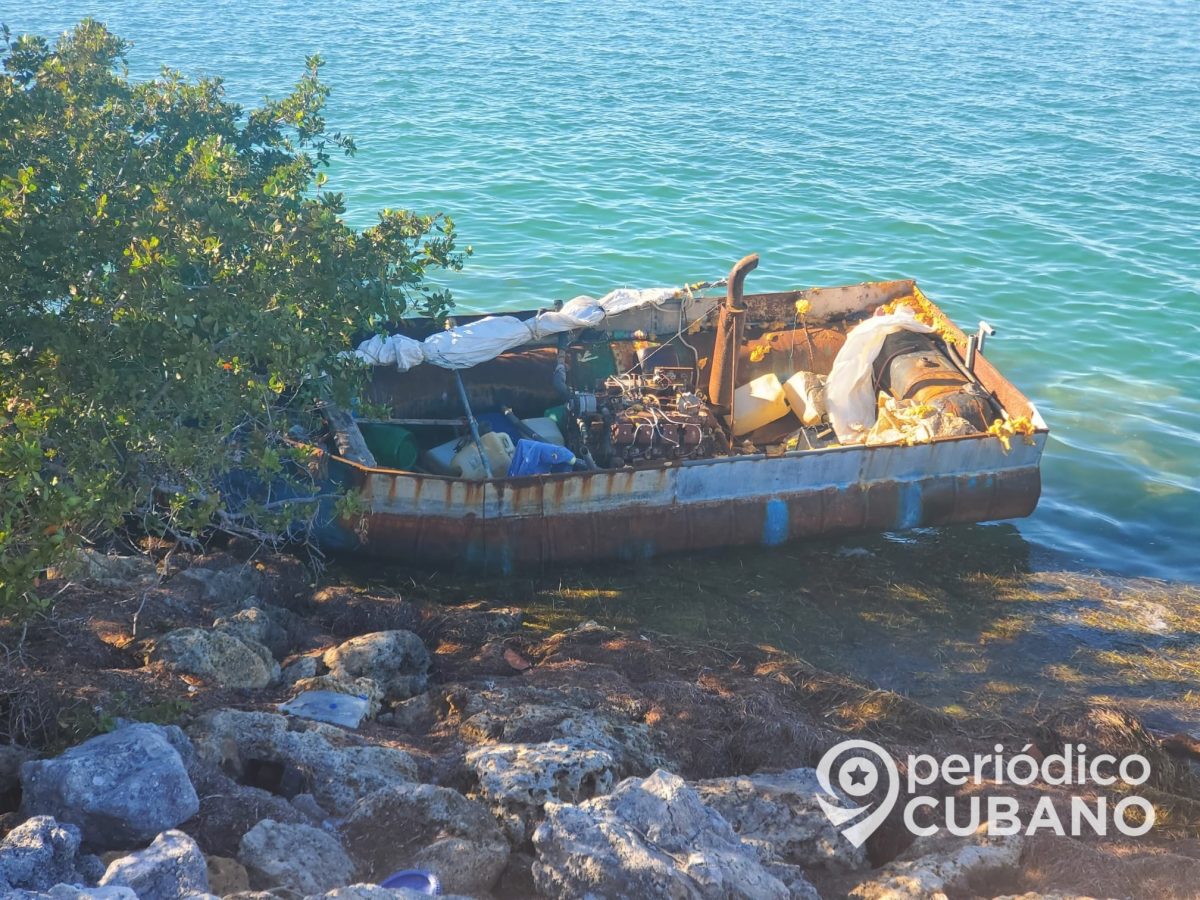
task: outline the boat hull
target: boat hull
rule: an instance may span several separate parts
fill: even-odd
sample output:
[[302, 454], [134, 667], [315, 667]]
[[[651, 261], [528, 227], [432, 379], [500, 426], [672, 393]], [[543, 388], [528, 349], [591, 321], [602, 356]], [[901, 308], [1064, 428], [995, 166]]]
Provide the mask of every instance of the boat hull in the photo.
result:
[[1022, 517], [1032, 513], [1040, 497], [1040, 458], [1047, 435], [1037, 432], [1027, 443], [1018, 437], [1007, 452], [997, 438], [980, 434], [909, 446], [846, 446], [774, 456], [752, 455], [652, 467], [473, 482], [361, 466], [333, 459], [339, 479], [360, 493], [366, 512], [337, 522], [336, 546], [399, 562], [459, 566], [505, 574], [522, 569], [604, 560], [642, 560], [665, 554], [706, 550], [723, 546], [776, 545], [813, 538]]

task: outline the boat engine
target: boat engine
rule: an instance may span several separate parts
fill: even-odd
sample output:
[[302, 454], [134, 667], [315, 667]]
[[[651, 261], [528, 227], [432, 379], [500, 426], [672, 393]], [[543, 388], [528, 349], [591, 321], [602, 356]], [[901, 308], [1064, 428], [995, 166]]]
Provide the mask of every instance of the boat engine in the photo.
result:
[[641, 461], [710, 457], [728, 447], [724, 432], [708, 406], [692, 389], [693, 369], [660, 367], [651, 375], [634, 374], [609, 377], [592, 392], [576, 392], [570, 400], [569, 407], [579, 426], [579, 441], [601, 467], [616, 468]]

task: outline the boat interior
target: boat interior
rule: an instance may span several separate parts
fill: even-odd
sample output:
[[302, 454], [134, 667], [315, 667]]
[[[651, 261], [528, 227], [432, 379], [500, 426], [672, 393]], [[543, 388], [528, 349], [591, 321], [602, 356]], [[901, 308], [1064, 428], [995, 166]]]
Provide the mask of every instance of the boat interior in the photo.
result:
[[[963, 354], [970, 340], [908, 279], [765, 294], [742, 294], [742, 281], [758, 260], [749, 256], [734, 267], [722, 293], [684, 289], [667, 302], [611, 315], [600, 324], [515, 349], [459, 373], [427, 364], [402, 372], [387, 366], [376, 366], [357, 421], [370, 454], [365, 465], [443, 477], [478, 480], [590, 469], [637, 468], [750, 453], [772, 455], [813, 452], [841, 445], [825, 406], [826, 382], [850, 331], [866, 319], [908, 305], [933, 333], [900, 331], [887, 337], [874, 363], [871, 386], [878, 399], [878, 421], [853, 441], [865, 444], [905, 444], [982, 435], [1000, 417], [1026, 412], [1027, 402], [981, 358]], [[407, 320], [404, 333], [419, 340], [446, 327], [445, 321]], [[456, 325], [479, 320], [484, 316], [458, 316]], [[530, 311], [512, 314], [523, 320], [538, 313]]]

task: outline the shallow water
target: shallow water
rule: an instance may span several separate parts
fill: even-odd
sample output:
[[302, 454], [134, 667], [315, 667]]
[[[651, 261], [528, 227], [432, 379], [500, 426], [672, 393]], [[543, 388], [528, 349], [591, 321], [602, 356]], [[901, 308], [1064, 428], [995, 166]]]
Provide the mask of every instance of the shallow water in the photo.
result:
[[46, 1], [0, 9], [13, 31], [57, 32], [90, 13], [137, 43], [128, 61], [134, 75], [150, 75], [159, 64], [225, 76], [230, 95], [244, 101], [282, 92], [301, 71], [304, 54], [320, 51], [328, 62], [330, 124], [355, 134], [361, 153], [333, 173], [358, 225], [384, 205], [449, 210], [476, 254], [450, 285], [465, 309], [521, 308], [621, 285], [658, 285], [718, 277], [743, 253], [762, 253], [751, 291], [911, 276], [964, 327], [984, 317], [1000, 330], [987, 353], [1035, 402], [1051, 425], [1041, 507], [1017, 526], [1026, 540], [1066, 564], [1200, 582], [1200, 21], [1195, 0], [1083, 0], [1077, 3], [1003, 2], [653, 3], [317, 3]]

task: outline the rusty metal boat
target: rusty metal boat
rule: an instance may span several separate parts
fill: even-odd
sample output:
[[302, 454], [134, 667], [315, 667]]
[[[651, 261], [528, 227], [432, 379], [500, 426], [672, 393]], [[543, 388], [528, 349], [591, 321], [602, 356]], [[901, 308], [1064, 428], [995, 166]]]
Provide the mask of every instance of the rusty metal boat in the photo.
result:
[[[582, 460], [570, 471], [511, 477], [501, 470], [479, 480], [409, 468], [390, 468], [328, 449], [328, 476], [359, 495], [361, 512], [332, 521], [322, 536], [328, 546], [416, 564], [461, 566], [506, 573], [523, 568], [611, 559], [640, 560], [664, 554], [740, 545], [775, 545], [812, 538], [1024, 517], [1034, 510], [1040, 495], [1040, 460], [1049, 429], [1029, 400], [989, 363], [976, 336], [963, 333], [909, 280], [747, 295], [742, 284], [758, 257], [747, 257], [733, 268], [722, 296], [686, 289], [658, 302], [607, 315], [600, 324], [513, 348], [473, 367], [455, 370], [426, 365], [404, 371], [377, 365], [367, 399], [385, 411], [377, 422], [401, 425], [427, 446], [450, 439], [469, 444], [476, 413], [507, 411], [510, 419], [543, 415], [557, 404], [569, 445]], [[854, 327], [905, 300], [915, 300], [939, 325], [932, 333], [892, 335], [873, 364], [871, 389], [905, 403], [953, 409], [955, 422], [971, 422], [971, 429], [917, 440], [842, 441], [824, 421], [807, 428], [793, 414], [747, 434], [737, 434], [736, 388], [772, 374], [782, 382], [801, 370], [828, 376]], [[444, 322], [414, 319], [405, 331], [414, 341], [443, 330]], [[485, 317], [460, 316], [454, 324], [470, 326]], [[537, 311], [512, 314], [531, 323]]]

